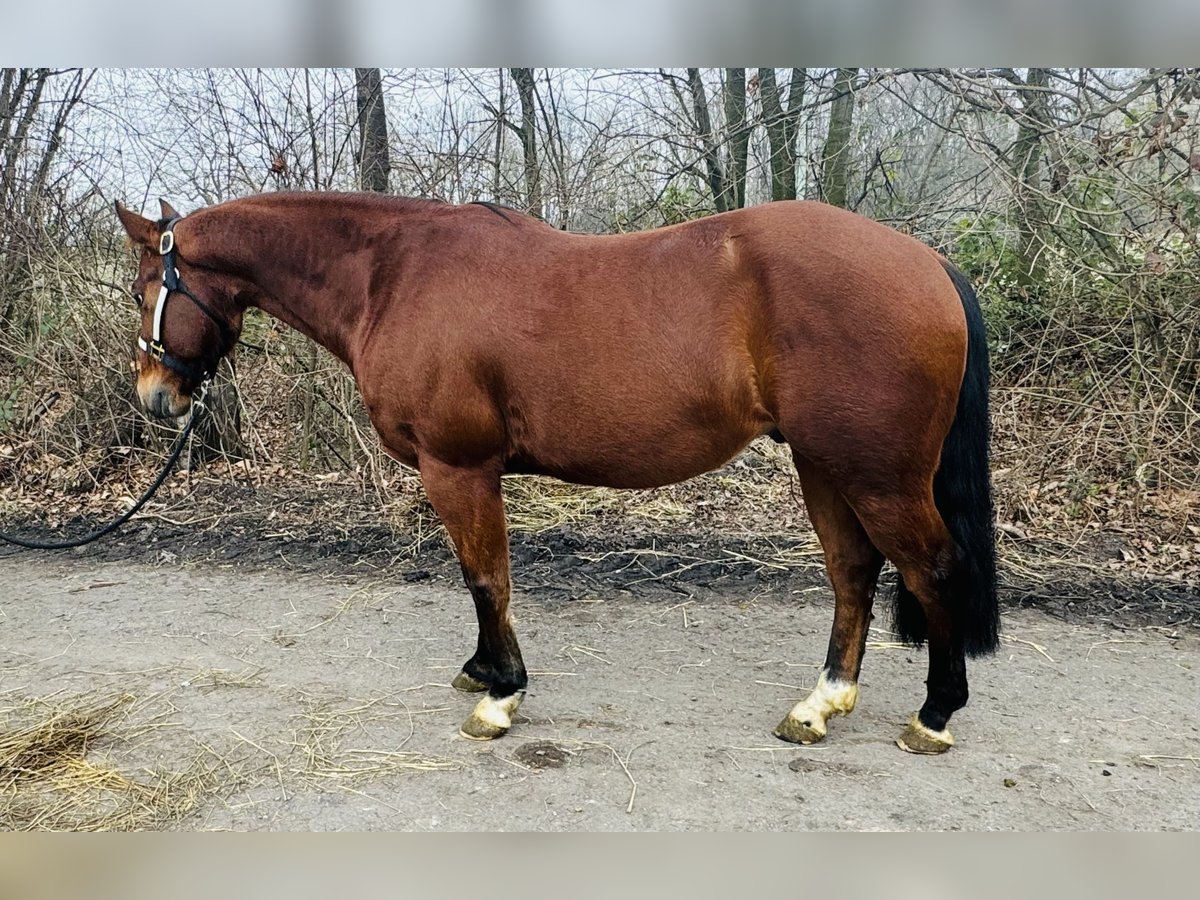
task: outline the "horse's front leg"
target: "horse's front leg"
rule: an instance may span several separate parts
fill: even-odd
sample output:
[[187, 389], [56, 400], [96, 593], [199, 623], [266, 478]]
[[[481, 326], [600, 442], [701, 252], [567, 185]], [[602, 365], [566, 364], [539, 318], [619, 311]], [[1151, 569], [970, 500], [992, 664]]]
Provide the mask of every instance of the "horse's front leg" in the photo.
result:
[[499, 466], [460, 467], [422, 457], [419, 468], [427, 496], [450, 535], [476, 607], [479, 629], [477, 650], [453, 682], [458, 690], [488, 691], [461, 727], [462, 736], [483, 741], [497, 737], [510, 729], [512, 717], [521, 702], [528, 679], [512, 624], [509, 602], [511, 589], [507, 532], [501, 491]]

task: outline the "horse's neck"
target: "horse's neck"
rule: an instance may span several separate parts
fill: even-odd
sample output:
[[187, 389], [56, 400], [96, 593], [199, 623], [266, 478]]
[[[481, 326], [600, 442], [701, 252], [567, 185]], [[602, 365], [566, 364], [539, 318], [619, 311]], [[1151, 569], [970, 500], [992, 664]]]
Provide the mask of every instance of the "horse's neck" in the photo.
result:
[[268, 277], [265, 284], [260, 284], [256, 305], [266, 313], [299, 331], [326, 348], [348, 365], [352, 365], [352, 337], [361, 313], [353, 306], [352, 301], [357, 292], [327, 288], [321, 294], [297, 282], [293, 284], [284, 279], [274, 280]]
[[348, 365], [352, 365], [353, 337], [364, 312], [367, 295], [367, 273], [345, 263], [354, 249], [320, 228], [320, 221], [298, 217], [283, 220], [252, 206], [239, 207], [233, 204], [225, 208], [215, 208], [205, 219], [202, 245], [211, 257], [203, 262], [231, 272], [254, 284], [253, 305], [323, 345]]

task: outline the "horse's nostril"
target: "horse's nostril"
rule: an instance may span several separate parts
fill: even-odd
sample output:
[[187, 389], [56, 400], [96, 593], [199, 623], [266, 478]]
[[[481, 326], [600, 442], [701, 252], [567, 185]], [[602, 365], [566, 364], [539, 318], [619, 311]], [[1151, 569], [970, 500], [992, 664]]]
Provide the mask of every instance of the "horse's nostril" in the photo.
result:
[[166, 389], [160, 386], [152, 389], [146, 399], [145, 405], [148, 412], [158, 417], [167, 417], [169, 413], [170, 398]]

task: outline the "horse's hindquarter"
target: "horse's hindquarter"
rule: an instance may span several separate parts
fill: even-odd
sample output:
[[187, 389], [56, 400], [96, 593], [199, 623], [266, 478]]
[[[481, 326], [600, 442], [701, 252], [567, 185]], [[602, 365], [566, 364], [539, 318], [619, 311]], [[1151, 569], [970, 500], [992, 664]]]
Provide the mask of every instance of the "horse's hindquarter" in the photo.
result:
[[834, 471], [848, 458], [863, 461], [879, 454], [893, 466], [902, 461], [932, 472], [953, 416], [966, 358], [966, 325], [960, 299], [934, 253], [919, 242], [863, 217], [819, 203], [770, 204], [748, 221], [746, 248], [761, 273], [771, 348], [771, 365], [765, 391], [785, 437], [796, 451]]

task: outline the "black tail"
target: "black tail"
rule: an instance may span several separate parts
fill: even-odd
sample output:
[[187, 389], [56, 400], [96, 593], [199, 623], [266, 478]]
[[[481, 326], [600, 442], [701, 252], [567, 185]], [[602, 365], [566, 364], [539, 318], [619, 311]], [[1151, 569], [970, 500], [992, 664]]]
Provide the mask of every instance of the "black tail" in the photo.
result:
[[[961, 299], [966, 317], [968, 340], [966, 368], [960, 390], [955, 418], [943, 445], [940, 465], [934, 479], [934, 501], [947, 527], [961, 552], [961, 570], [951, 583], [951, 595], [967, 654], [977, 656], [996, 651], [999, 640], [999, 613], [997, 597], [993, 507], [988, 461], [990, 431], [988, 393], [990, 376], [985, 326], [977, 297], [964, 275], [952, 265], [943, 263]], [[916, 644], [924, 643], [927, 623], [918, 600], [899, 579], [896, 593], [895, 628], [904, 641]]]

